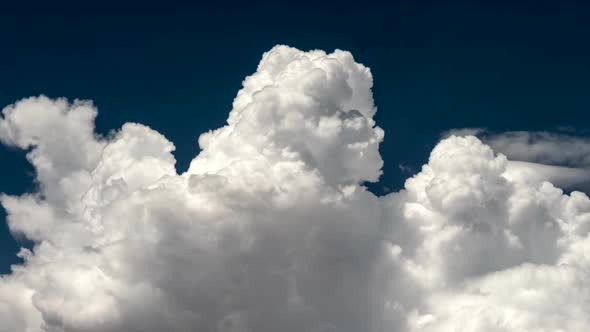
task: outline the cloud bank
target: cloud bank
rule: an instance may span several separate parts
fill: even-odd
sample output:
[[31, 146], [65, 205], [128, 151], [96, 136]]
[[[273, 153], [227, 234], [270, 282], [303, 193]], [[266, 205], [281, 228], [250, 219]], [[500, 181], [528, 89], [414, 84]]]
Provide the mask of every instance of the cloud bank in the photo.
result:
[[383, 162], [377, 149], [385, 134], [375, 123], [371, 72], [346, 52], [303, 51], [280, 45], [264, 54], [256, 72], [245, 79], [225, 126], [199, 136], [200, 151], [185, 174], [176, 174], [173, 144], [155, 130], [130, 122], [106, 138], [94, 133], [95, 108], [90, 102], [54, 100], [42, 96], [25, 99], [3, 109], [0, 121], [0, 141], [29, 151], [27, 157], [37, 171], [38, 193], [1, 197], [11, 231], [34, 241], [34, 250], [22, 249], [19, 255], [26, 261], [0, 280], [0, 325], [6, 331], [46, 332], [117, 331], [204, 331], [237, 332], [306, 331], [314, 332], [429, 331], [586, 331], [590, 326], [590, 236], [590, 198], [579, 191], [566, 195], [543, 178], [526, 172], [507, 172], [508, 159], [473, 136], [451, 136], [438, 143], [420, 172], [406, 181], [405, 189], [380, 198], [363, 188], [362, 183], [379, 179]]

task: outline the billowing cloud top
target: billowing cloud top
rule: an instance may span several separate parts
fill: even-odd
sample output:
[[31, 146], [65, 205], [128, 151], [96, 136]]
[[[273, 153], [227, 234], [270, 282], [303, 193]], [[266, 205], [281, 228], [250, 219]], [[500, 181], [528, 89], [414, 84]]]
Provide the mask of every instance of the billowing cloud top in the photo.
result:
[[140, 124], [129, 123], [107, 138], [94, 133], [95, 108], [90, 102], [52, 100], [42, 96], [25, 99], [5, 108], [0, 123], [0, 141], [30, 151], [27, 157], [37, 171], [38, 192], [17, 197], [1, 196], [11, 231], [34, 241], [34, 250], [20, 250], [25, 262], [0, 279], [0, 325], [3, 331], [49, 332], [106, 331], [213, 331], [226, 332], [307, 331], [312, 332], [431, 331], [585, 331], [590, 327], [590, 257], [590, 199], [580, 191], [567, 195], [540, 177], [524, 172], [507, 172], [508, 160], [474, 137], [448, 137], [439, 143], [420, 173], [407, 180], [404, 190], [379, 198], [362, 187], [364, 181], [377, 181], [383, 164], [377, 148], [385, 134], [373, 121], [372, 77], [369, 69], [355, 62], [349, 52], [301, 51], [281, 45], [264, 54], [256, 72], [246, 79], [236, 98], [226, 126], [200, 136], [201, 152], [183, 175], [175, 171], [174, 145], [159, 133]]

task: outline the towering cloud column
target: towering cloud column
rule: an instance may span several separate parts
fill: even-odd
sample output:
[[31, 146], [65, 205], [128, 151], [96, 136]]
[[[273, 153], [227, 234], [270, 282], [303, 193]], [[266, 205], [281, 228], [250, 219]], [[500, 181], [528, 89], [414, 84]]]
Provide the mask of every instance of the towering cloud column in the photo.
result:
[[371, 72], [346, 52], [303, 51], [280, 45], [264, 54], [256, 72], [245, 79], [225, 126], [199, 136], [200, 151], [185, 174], [176, 174], [173, 144], [155, 130], [131, 122], [106, 138], [93, 133], [97, 111], [91, 103], [41, 97], [27, 98], [5, 108], [0, 119], [0, 141], [29, 151], [27, 157], [35, 168], [38, 191], [18, 197], [3, 195], [0, 200], [7, 212], [10, 230], [35, 242], [34, 250], [21, 250], [25, 262], [0, 279], [0, 326], [8, 332], [102, 332], [145, 331], [293, 332], [470, 331], [585, 331], [590, 325], [586, 312], [590, 312], [590, 258], [590, 199], [579, 191], [567, 196], [541, 177], [507, 171], [507, 159], [474, 137], [449, 137], [438, 144], [420, 173], [407, 180], [405, 190], [378, 198], [361, 185], [379, 178], [383, 164], [378, 148], [385, 135], [375, 124]]

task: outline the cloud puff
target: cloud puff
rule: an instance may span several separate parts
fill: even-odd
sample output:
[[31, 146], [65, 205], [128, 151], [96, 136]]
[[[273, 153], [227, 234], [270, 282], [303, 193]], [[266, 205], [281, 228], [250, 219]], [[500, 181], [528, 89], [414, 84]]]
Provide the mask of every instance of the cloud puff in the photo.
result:
[[160, 134], [144, 125], [129, 123], [107, 138], [94, 134], [95, 108], [88, 102], [53, 100], [41, 96], [22, 100], [4, 109], [0, 124], [0, 141], [29, 151], [27, 157], [37, 171], [38, 192], [17, 197], [4, 195], [0, 200], [7, 212], [10, 230], [34, 241], [34, 250], [20, 250], [25, 262], [0, 279], [0, 324], [9, 331], [46, 332], [95, 331], [351, 331], [556, 331], [584, 331], [589, 324], [585, 313], [590, 312], [589, 260], [584, 253], [590, 248], [590, 199], [579, 191], [569, 195], [540, 178], [508, 171], [508, 160], [474, 137], [449, 137], [438, 144], [420, 173], [407, 180], [405, 190], [378, 198], [363, 187], [362, 182], [378, 180], [383, 164], [377, 148], [385, 135], [372, 118], [376, 110], [372, 96], [372, 77], [369, 69], [355, 62], [350, 52], [303, 51], [279, 45], [264, 54], [256, 72], [247, 78], [237, 95], [226, 126], [200, 136], [201, 151], [184, 174], [175, 173], [174, 145]]
[[[464, 137], [451, 136], [439, 143], [421, 173], [406, 181], [406, 189], [388, 197], [393, 213], [402, 224], [401, 235], [392, 238], [391, 243], [401, 243], [401, 257], [407, 247], [405, 266], [422, 288], [423, 305], [410, 320], [411, 331], [582, 331], [589, 326], [587, 319], [583, 313], [590, 309], [588, 282], [588, 261], [581, 248], [589, 244], [590, 201], [585, 194], [578, 192], [567, 195], [549, 183], [524, 177], [507, 176], [506, 169], [508, 163], [504, 156], [494, 154], [491, 149], [472, 136]], [[408, 229], [412, 236], [407, 236]]]

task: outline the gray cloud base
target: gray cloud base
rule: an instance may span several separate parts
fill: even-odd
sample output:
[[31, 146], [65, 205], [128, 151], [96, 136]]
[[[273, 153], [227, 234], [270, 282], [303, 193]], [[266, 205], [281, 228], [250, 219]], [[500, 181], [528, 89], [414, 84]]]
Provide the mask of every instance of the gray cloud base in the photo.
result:
[[377, 198], [359, 183], [378, 180], [383, 162], [377, 149], [385, 134], [373, 122], [372, 74], [347, 52], [303, 51], [279, 45], [264, 54], [256, 72], [246, 79], [235, 100], [226, 126], [200, 136], [201, 151], [184, 174], [175, 173], [174, 145], [156, 131], [130, 122], [109, 138], [94, 134], [95, 109], [91, 103], [39, 97], [24, 99], [4, 109], [0, 125], [0, 141], [30, 151], [27, 157], [37, 170], [38, 193], [1, 197], [11, 231], [35, 241], [34, 251], [21, 250], [25, 263], [0, 279], [0, 325], [7, 331], [45, 332], [96, 331], [221, 331], [225, 332], [306, 331], [586, 331], [590, 326], [590, 258], [590, 199], [580, 191], [565, 195], [541, 176], [509, 171], [509, 161], [473, 136], [445, 138], [436, 146], [420, 173], [407, 180], [404, 190]]

